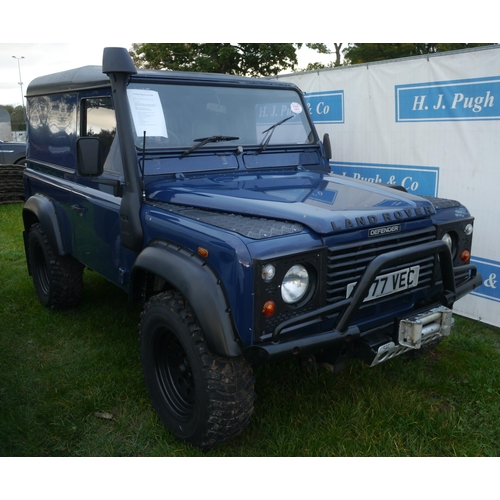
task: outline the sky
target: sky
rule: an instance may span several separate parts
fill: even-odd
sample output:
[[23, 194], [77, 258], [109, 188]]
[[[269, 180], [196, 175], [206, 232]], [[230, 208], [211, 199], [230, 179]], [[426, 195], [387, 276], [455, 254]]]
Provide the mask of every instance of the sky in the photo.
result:
[[[450, 9], [448, 2], [439, 3], [434, 0], [420, 0], [417, 9], [402, 9], [398, 0], [380, 0], [363, 4], [317, 0], [308, 4], [285, 4], [268, 0], [253, 0], [248, 4], [236, 4], [231, 0], [211, 0], [210, 4], [151, 0], [146, 3], [120, 4], [95, 0], [87, 0], [81, 9], [63, 0], [45, 0], [41, 2], [32, 2], [25, 8], [12, 1], [2, 5], [0, 20], [0, 104], [21, 104], [19, 64], [24, 96], [29, 82], [39, 76], [90, 64], [101, 65], [104, 46], [118, 46], [130, 49], [133, 42], [222, 42], [232, 40], [247, 42], [320, 42], [326, 40], [350, 40], [357, 43], [370, 42], [420, 42], [432, 40], [436, 42], [492, 42], [498, 36], [497, 16], [482, 15], [479, 29], [461, 9]], [[298, 68], [305, 68], [309, 62], [330, 62], [335, 55], [324, 56], [303, 48], [298, 54]], [[488, 12], [491, 7], [485, 0], [474, 0], [474, 10]], [[325, 42], [332, 50], [333, 43]]]
[[[26, 95], [27, 86], [34, 78], [44, 75], [87, 65], [101, 65], [104, 46], [115, 46], [130, 49], [134, 42], [127, 38], [116, 37], [111, 43], [102, 42], [82, 43], [4, 43], [0, 42], [0, 105], [21, 105], [21, 88], [19, 81], [23, 83], [23, 94]], [[326, 56], [305, 48], [298, 51], [298, 67], [305, 68], [310, 61], [320, 61], [327, 63], [334, 59], [334, 54]], [[21, 81], [19, 77], [19, 68], [21, 72]], [[333, 51], [333, 44], [329, 44], [330, 45]]]
[[[6, 105], [10, 104], [17, 105], [21, 104], [21, 89], [19, 83], [19, 65], [21, 72], [21, 80], [23, 84], [23, 92], [25, 96], [28, 84], [35, 78], [44, 75], [87, 65], [100, 65], [102, 61], [103, 45], [99, 43], [85, 44], [61, 43], [0, 43], [0, 104]], [[117, 39], [116, 43], [129, 49], [131, 45], [130, 41]]]

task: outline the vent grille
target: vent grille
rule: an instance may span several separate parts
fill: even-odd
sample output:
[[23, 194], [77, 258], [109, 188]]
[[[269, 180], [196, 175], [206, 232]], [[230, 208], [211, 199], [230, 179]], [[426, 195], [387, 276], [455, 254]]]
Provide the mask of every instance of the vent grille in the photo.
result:
[[[348, 284], [359, 281], [369, 263], [377, 256], [392, 251], [406, 248], [435, 240], [436, 236], [434, 227], [370, 240], [366, 240], [346, 245], [332, 246], [328, 248], [327, 283], [327, 304], [334, 304], [346, 298]], [[411, 296], [417, 290], [422, 290], [434, 284], [434, 270], [435, 256], [412, 261], [411, 265], [420, 265], [419, 283], [416, 288], [393, 295], [386, 296], [363, 304], [358, 314], [358, 319], [369, 314], [373, 314], [374, 309], [378, 307], [379, 311], [394, 309], [410, 302]], [[385, 274], [406, 268], [408, 264], [398, 266], [388, 267], [381, 272]]]

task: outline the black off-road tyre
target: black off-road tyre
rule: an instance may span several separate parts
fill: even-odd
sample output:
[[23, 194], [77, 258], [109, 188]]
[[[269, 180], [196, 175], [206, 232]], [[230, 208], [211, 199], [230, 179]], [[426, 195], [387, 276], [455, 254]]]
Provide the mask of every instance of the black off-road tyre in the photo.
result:
[[28, 246], [27, 253], [29, 265], [38, 299], [43, 306], [55, 310], [59, 310], [73, 308], [80, 304], [83, 298], [83, 265], [70, 256], [61, 256], [55, 255], [50, 245], [46, 234], [41, 224], [37, 223], [31, 227], [28, 236]]
[[15, 203], [24, 201], [24, 197], [23, 174], [25, 167], [24, 161], [11, 165], [0, 165], [0, 204]]
[[176, 292], [165, 292], [152, 297], [145, 307], [141, 316], [139, 341], [142, 367], [148, 392], [159, 418], [172, 434], [202, 449], [212, 448], [240, 434], [248, 425], [253, 409], [255, 380], [250, 365], [242, 358], [227, 358], [212, 354], [209, 350], [199, 325], [192, 311], [182, 295]]

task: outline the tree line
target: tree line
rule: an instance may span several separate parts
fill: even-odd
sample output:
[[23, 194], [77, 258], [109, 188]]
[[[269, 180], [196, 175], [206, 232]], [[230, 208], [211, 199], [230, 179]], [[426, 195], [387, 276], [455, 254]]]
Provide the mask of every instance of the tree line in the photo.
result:
[[[220, 73], [257, 77], [271, 76], [284, 72], [308, 71], [357, 64], [458, 50], [494, 44], [484, 43], [389, 43], [382, 44], [372, 43], [349, 43], [344, 47], [344, 43], [275, 43], [269, 44], [253, 43], [133, 43], [129, 52], [137, 68]], [[306, 47], [319, 54], [331, 55], [330, 63], [312, 62], [302, 69], [298, 67], [297, 53], [302, 47]], [[23, 106], [2, 105], [11, 115], [11, 126], [13, 131], [22, 131], [26, 130]], [[333, 45], [332, 49], [327, 45]]]
[[11, 121], [11, 129], [13, 132], [18, 131], [26, 131], [26, 126], [24, 112], [24, 107], [20, 105], [19, 106], [7, 105], [0, 105], [0, 108], [5, 110], [9, 113]]
[[[208, 43], [178, 43], [174, 44], [158, 43], [133, 43], [130, 53], [137, 67], [148, 69], [156, 69], [223, 73], [259, 77], [274, 75], [286, 71], [306, 71], [346, 65], [356, 64], [457, 50], [493, 44], [439, 43], [399, 43], [373, 44], [349, 43], [345, 48], [342, 43], [333, 43], [333, 50], [323, 43], [300, 44], [296, 43], [273, 44], [225, 43], [220, 44]], [[304, 68], [298, 68], [297, 52], [304, 46], [318, 53], [333, 56], [328, 64], [317, 62], [310, 63]]]

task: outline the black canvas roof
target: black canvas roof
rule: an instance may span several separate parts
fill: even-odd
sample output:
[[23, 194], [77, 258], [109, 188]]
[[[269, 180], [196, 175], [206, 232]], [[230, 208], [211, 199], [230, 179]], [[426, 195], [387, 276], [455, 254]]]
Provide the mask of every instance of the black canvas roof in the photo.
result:
[[26, 94], [28, 96], [40, 95], [59, 92], [70, 91], [81, 89], [96, 88], [110, 86], [110, 82], [108, 76], [102, 73], [102, 66], [86, 66], [57, 73], [47, 75], [36, 78], [29, 84]]
[[[102, 73], [102, 66], [85, 66], [82, 67], [43, 76], [36, 78], [29, 84], [26, 94], [28, 97], [37, 95], [41, 95], [87, 89], [109, 87], [110, 83], [108, 76]], [[214, 83], [221, 82], [246, 85], [256, 85], [286, 87], [295, 87], [295, 85], [289, 83], [253, 78], [230, 75], [219, 74], [176, 71], [160, 70], [139, 70], [136, 75], [132, 75], [134, 79], [138, 79], [145, 78], [153, 80], [163, 80], [167, 79], [181, 81], [204, 81], [208, 83]]]

